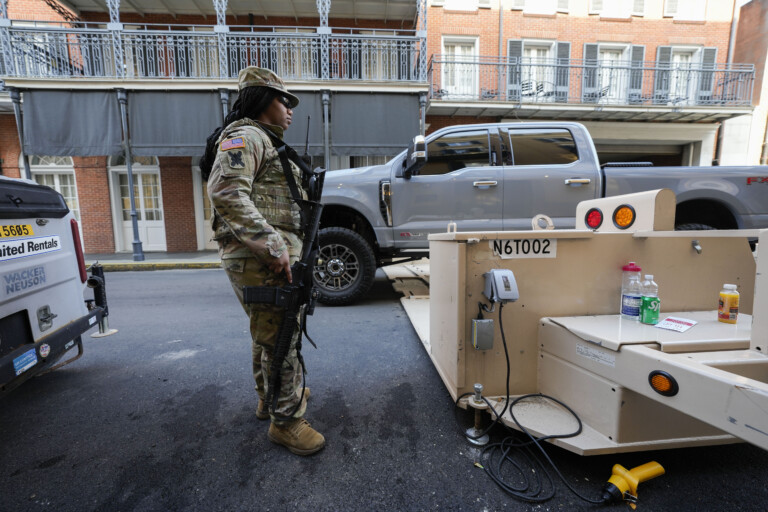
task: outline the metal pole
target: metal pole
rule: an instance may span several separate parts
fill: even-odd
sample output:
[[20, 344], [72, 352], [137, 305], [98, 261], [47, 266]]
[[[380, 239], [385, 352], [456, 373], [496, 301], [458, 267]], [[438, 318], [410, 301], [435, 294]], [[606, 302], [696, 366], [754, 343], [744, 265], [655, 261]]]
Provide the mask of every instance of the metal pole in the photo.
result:
[[420, 133], [423, 137], [425, 135], [426, 125], [426, 112], [427, 94], [423, 92], [419, 93], [420, 117]]
[[24, 168], [24, 171], [21, 177], [32, 180], [28, 156], [24, 151], [24, 141], [22, 117], [21, 102], [20, 94], [18, 88], [9, 88], [11, 100], [12, 100], [18, 134], [20, 143], [22, 159]]
[[320, 37], [320, 61], [321, 71], [320, 75], [322, 79], [327, 80], [330, 78], [330, 51], [329, 53], [331, 29], [328, 24], [328, 19], [331, 6], [331, 0], [316, 0], [316, 4], [320, 20], [320, 25], [316, 30]]
[[0, 0], [0, 44], [2, 44], [2, 52], [5, 65], [5, 69], [1, 71], [8, 76], [16, 76], [15, 64], [11, 38], [10, 33], [11, 20], [8, 19], [7, 10], [7, 0]]
[[229, 111], [229, 98], [230, 94], [228, 89], [221, 88], [219, 90], [223, 116], [222, 119], [222, 127], [224, 122]]
[[[226, 12], [228, 0], [213, 0], [217, 16], [217, 25], [213, 27], [217, 37], [217, 48], [219, 59], [219, 78], [224, 79], [229, 78], [229, 67], [227, 51], [227, 35], [230, 29], [226, 24]], [[233, 70], [236, 74], [238, 70]]]
[[330, 144], [329, 121], [329, 114], [330, 94], [330, 90], [322, 90], [323, 117], [324, 116], [323, 122], [324, 132], [324, 165], [325, 169], [330, 170]]
[[122, 128], [123, 132], [123, 143], [125, 154], [129, 186], [130, 206], [131, 210], [130, 214], [132, 223], [134, 239], [133, 242], [133, 261], [144, 261], [145, 259], [142, 248], [142, 243], [139, 238], [137, 215], [135, 204], [134, 183], [132, 169], [132, 160], [127, 118], [127, 94], [125, 89], [117, 89], [117, 95], [120, 106]]

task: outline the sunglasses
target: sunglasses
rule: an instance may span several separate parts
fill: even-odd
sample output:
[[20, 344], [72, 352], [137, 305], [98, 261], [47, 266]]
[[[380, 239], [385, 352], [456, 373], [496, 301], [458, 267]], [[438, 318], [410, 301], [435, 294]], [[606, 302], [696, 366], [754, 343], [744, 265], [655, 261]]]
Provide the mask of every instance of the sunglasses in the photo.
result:
[[291, 109], [293, 108], [291, 104], [292, 103], [287, 97], [283, 96], [279, 97], [278, 96], [278, 101], [282, 103], [287, 109]]

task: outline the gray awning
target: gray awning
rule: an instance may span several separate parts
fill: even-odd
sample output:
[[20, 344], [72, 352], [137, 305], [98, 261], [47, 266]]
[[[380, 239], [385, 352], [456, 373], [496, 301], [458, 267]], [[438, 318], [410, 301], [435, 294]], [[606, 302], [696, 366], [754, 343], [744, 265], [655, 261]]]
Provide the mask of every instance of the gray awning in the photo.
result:
[[[321, 97], [319, 93], [305, 92], [295, 92], [295, 96], [299, 98], [299, 104], [293, 112], [292, 123], [289, 128], [284, 134], [284, 139], [286, 143], [294, 148], [299, 154], [303, 154], [306, 142], [307, 132], [307, 116], [310, 116], [310, 128], [308, 153], [313, 156], [322, 155], [324, 150], [323, 137], [323, 121]], [[230, 109], [237, 98], [237, 93], [230, 93]]]
[[223, 122], [219, 92], [177, 91], [131, 91], [128, 95], [128, 117], [132, 151], [136, 156], [198, 156], [203, 154], [208, 135]]
[[112, 155], [120, 152], [122, 138], [119, 105], [114, 91], [74, 91], [52, 90], [33, 90], [23, 92], [23, 118], [24, 153], [28, 155], [63, 156], [91, 156]]
[[407, 147], [410, 140], [419, 133], [419, 106], [418, 95], [408, 94], [365, 93], [337, 93], [332, 97], [331, 106], [332, 152], [336, 155], [395, 155]]
[[292, 123], [286, 132], [284, 137], [287, 144], [291, 145], [299, 154], [303, 154], [306, 142], [307, 132], [307, 116], [310, 116], [309, 146], [308, 153], [314, 156], [323, 155], [323, 132], [322, 101], [319, 93], [312, 93], [298, 92], [294, 94], [299, 98], [300, 103], [293, 112]]

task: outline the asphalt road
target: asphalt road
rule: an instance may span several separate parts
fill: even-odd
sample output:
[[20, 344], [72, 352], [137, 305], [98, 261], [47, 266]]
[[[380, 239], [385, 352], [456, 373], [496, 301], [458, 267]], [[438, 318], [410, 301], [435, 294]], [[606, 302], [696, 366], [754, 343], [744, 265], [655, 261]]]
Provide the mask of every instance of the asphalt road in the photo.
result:
[[[77, 362], [50, 374], [35, 378], [0, 400], [0, 511], [154, 511], [177, 510], [231, 511], [508, 510], [628, 510], [625, 505], [598, 507], [584, 504], [557, 480], [555, 497], [543, 504], [528, 504], [509, 497], [474, 464], [481, 454], [458, 433], [452, 401], [388, 283], [380, 272], [372, 294], [363, 304], [344, 308], [319, 307], [308, 328], [320, 349], [304, 349], [312, 392], [307, 418], [327, 437], [327, 447], [313, 457], [301, 458], [267, 440], [268, 423], [255, 419], [256, 399], [250, 369], [250, 344], [245, 317], [220, 269], [107, 273], [111, 326], [120, 330], [112, 337], [86, 340], [85, 355]], [[640, 485], [638, 511], [764, 511], [768, 506], [768, 452], [743, 444], [736, 445], [583, 458], [550, 446], [547, 450], [568, 482], [584, 495], [597, 497], [615, 462], [629, 468], [656, 459], [668, 474]], [[499, 428], [492, 433], [496, 441], [507, 434]]]

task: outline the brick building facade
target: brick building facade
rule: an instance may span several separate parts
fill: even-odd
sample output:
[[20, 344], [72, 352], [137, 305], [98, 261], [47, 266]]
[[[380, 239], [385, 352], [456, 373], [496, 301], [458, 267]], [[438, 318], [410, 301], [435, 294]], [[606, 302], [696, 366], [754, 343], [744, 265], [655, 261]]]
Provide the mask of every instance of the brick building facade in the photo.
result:
[[[346, 48], [345, 58], [360, 68], [354, 77], [332, 63], [330, 72], [342, 77], [330, 87], [335, 97], [342, 92], [381, 94], [399, 93], [418, 94], [422, 102], [421, 114], [426, 134], [451, 124], [525, 120], [576, 120], [585, 123], [593, 135], [602, 158], [628, 160], [655, 157], [657, 164], [674, 165], [688, 164], [709, 165], [718, 152], [722, 163], [749, 163], [732, 161], [745, 145], [738, 140], [717, 141], [717, 128], [728, 119], [749, 119], [753, 107], [740, 103], [722, 105], [710, 98], [727, 99], [722, 69], [732, 44], [733, 0], [699, 2], [684, 0], [674, 3], [660, 0], [601, 2], [594, 0], [413, 0], [413, 13], [384, 21], [358, 15], [337, 16], [331, 1], [329, 31], [383, 39]], [[194, 154], [137, 158], [132, 170], [139, 180], [138, 195], [144, 249], [173, 252], [211, 249], [204, 186], [195, 163], [202, 149]], [[86, 253], [131, 251], [132, 233], [127, 212], [124, 163], [110, 155], [37, 159], [31, 169], [34, 179], [77, 191], [68, 199], [78, 210]], [[407, 84], [396, 80], [401, 72], [412, 72], [419, 63], [393, 61], [390, 80], [366, 80], [362, 74], [386, 66], [384, 62], [372, 63], [373, 53], [363, 48], [382, 48], [394, 33], [421, 30], [420, 12], [426, 12], [426, 38], [429, 66], [425, 82]], [[204, 14], [137, 12], [130, 6], [121, 6], [120, 24], [138, 34], [152, 25], [185, 34], [200, 24], [212, 32], [218, 20], [212, 7]], [[277, 33], [322, 34], [320, 16], [305, 12], [292, 16], [263, 16], [256, 12], [226, 15], [227, 26], [272, 26]], [[11, 102], [6, 99], [0, 120], [2, 173], [15, 178], [23, 175], [20, 143]], [[8, 17], [21, 27], [22, 21], [71, 22], [64, 6], [51, 0], [7, 0]], [[328, 155], [321, 150], [312, 153], [319, 163], [329, 162], [333, 168], [379, 163], [398, 151], [382, 155], [382, 150], [336, 151], [332, 146]], [[225, 86], [234, 91], [234, 79], [224, 80], [126, 80], [133, 87], [173, 92], [181, 84], [215, 92]], [[666, 89], [683, 80], [667, 63], [683, 62], [686, 94], [658, 96], [662, 76]], [[302, 77], [287, 80], [290, 89], [309, 93], [327, 87], [328, 82]], [[103, 28], [111, 22], [107, 8], [98, 12], [76, 11], [71, 16]], [[51, 87], [52, 80], [29, 79], [16, 87]], [[101, 87], [97, 78], [76, 78], [79, 87]], [[749, 62], [754, 54], [737, 52], [733, 62]], [[402, 42], [389, 55], [402, 55]], [[68, 174], [63, 178], [39, 178], [43, 175]], [[313, 46], [309, 55], [319, 59], [320, 52]], [[66, 88], [68, 82], [58, 80], [53, 87]], [[120, 79], [109, 85], [120, 88]]]

